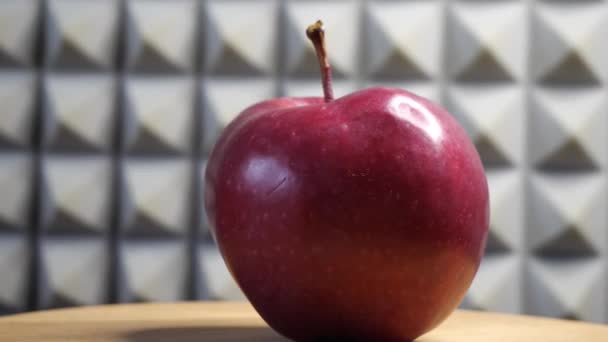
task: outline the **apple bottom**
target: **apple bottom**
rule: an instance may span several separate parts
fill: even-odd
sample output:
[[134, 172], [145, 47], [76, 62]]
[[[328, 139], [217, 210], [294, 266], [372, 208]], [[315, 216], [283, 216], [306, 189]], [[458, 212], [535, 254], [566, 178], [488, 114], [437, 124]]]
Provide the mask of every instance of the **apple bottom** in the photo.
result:
[[[314, 242], [286, 244], [284, 240], [270, 248], [259, 250], [237, 246], [223, 251], [230, 269], [242, 288], [247, 289], [246, 295], [258, 312], [272, 328], [285, 336], [298, 341], [410, 341], [427, 332], [444, 320], [460, 303], [474, 276], [479, 262], [457, 244], [449, 241], [410, 241], [405, 243], [399, 239], [381, 239], [371, 240], [368, 234], [353, 234], [347, 240], [337, 231], [328, 238]], [[265, 240], [266, 246], [272, 246], [271, 241]]]

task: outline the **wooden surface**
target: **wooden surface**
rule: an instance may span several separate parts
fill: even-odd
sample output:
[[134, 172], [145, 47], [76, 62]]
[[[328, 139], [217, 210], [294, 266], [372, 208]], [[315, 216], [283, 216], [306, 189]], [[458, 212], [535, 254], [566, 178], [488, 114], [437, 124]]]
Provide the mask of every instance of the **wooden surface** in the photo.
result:
[[[272, 332], [247, 303], [178, 303], [176, 304], [141, 304], [115, 305], [55, 310], [10, 316], [0, 318], [0, 341], [121, 341], [132, 342], [155, 341], [287, 341]], [[608, 326], [531, 317], [462, 311], [457, 311], [438, 328], [417, 340], [422, 342], [459, 341], [473, 342], [478, 341], [532, 341], [537, 342], [552, 341], [608, 341]]]

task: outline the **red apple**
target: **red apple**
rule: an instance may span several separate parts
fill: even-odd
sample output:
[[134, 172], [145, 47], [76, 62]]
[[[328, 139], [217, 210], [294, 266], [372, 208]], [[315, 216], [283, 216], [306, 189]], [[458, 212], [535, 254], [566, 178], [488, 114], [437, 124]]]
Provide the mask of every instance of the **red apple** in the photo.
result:
[[325, 339], [370, 341], [411, 340], [428, 331], [445, 319], [459, 304], [473, 279], [483, 254], [489, 221], [489, 203], [487, 182], [478, 153], [464, 131], [450, 114], [430, 101], [403, 90], [388, 88], [369, 88], [334, 100], [331, 91], [331, 71], [327, 62], [322, 25], [318, 22], [308, 28], [307, 33], [315, 45], [321, 66], [325, 98], [279, 98], [258, 103], [242, 112], [224, 131], [213, 150], [206, 171], [206, 208], [214, 237], [229, 269], [246, 296], [265, 321], [281, 334], [298, 341]]

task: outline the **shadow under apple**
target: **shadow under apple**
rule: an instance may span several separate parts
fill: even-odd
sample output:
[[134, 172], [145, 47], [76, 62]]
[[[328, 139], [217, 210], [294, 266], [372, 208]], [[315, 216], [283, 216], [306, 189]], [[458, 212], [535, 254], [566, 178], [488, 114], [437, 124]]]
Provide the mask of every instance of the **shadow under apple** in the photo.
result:
[[176, 327], [174, 328], [153, 328], [130, 332], [124, 336], [124, 340], [130, 342], [159, 342], [163, 341], [180, 342], [191, 342], [212, 341], [229, 342], [234, 341], [269, 342], [287, 342], [288, 340], [280, 336], [269, 328], [265, 327]]
[[[289, 340], [280, 336], [270, 328], [266, 327], [176, 327], [174, 328], [153, 328], [130, 332], [124, 336], [125, 341], [130, 342], [159, 342], [163, 341], [180, 342], [202, 342], [200, 341], [219, 342], [245, 341], [252, 342], [288, 342]], [[422, 336], [415, 342], [440, 342], [433, 338], [426, 338]], [[342, 339], [337, 339], [328, 338], [319, 340], [319, 342], [339, 341], [344, 342]]]

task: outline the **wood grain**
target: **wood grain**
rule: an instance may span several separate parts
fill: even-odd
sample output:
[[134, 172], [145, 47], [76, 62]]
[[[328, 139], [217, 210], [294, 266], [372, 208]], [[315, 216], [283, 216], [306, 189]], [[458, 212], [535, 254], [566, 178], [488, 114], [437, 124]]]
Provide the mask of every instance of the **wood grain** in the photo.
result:
[[[0, 318], [0, 341], [119, 341], [123, 342], [164, 341], [287, 341], [272, 331], [260, 318], [249, 304], [236, 302], [200, 302], [198, 303], [167, 303], [112, 305], [53, 310], [9, 316]], [[591, 341], [608, 341], [608, 326], [535, 317], [464, 311], [457, 311], [443, 324], [417, 341], [424, 342], [436, 342], [447, 341], [456, 342], [495, 341], [499, 342], [526, 341], [540, 342], [545, 341], [574, 341], [578, 342]]]

